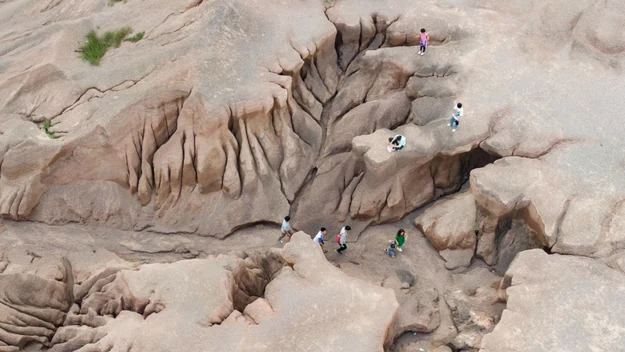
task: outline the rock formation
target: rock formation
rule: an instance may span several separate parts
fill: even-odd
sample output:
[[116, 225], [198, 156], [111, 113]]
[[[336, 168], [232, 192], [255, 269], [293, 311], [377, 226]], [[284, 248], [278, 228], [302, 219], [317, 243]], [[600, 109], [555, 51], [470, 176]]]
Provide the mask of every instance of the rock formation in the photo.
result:
[[[183, 232], [222, 237], [239, 227], [258, 222], [275, 221], [292, 211], [297, 225], [312, 232], [321, 218], [309, 216], [312, 208], [336, 226], [345, 220], [363, 225], [396, 220], [430, 200], [457, 188], [476, 164], [464, 156], [440, 156], [441, 146], [433, 144], [418, 155], [402, 153], [413, 166], [396, 173], [389, 163], [371, 159], [366, 146], [355, 137], [412, 123], [424, 126], [443, 112], [460, 90], [454, 63], [418, 64], [413, 51], [415, 28], [408, 29], [398, 15], [411, 4], [398, 2], [399, 8], [377, 8], [372, 4], [356, 7], [348, 2], [325, 8], [322, 3], [269, 5], [276, 8], [232, 2], [180, 4], [169, 3], [144, 9], [136, 2], [108, 8], [93, 0], [67, 12], [70, 3], [63, 1], [42, 9], [34, 2], [10, 6], [4, 26], [9, 32], [1, 50], [4, 54], [0, 108], [4, 122], [1, 212], [7, 217], [42, 221], [52, 224], [72, 222], [104, 224], [124, 229], [149, 229], [156, 232]], [[106, 54], [99, 67], [93, 67], [69, 54], [90, 28], [99, 27], [103, 31], [127, 24], [146, 32], [145, 38], [135, 45], [126, 44]], [[460, 28], [438, 25], [432, 42], [444, 42], [448, 37], [464, 32]], [[289, 22], [258, 20], [259, 11], [292, 15]], [[50, 140], [36, 126], [50, 120], [50, 131], [58, 140]], [[45, 50], [60, 53], [41, 60], [36, 55]], [[437, 109], [427, 108], [434, 99]]]
[[473, 195], [465, 193], [456, 195], [437, 202], [424, 212], [420, 217], [415, 220], [415, 225], [428, 239], [446, 261], [446, 267], [449, 269], [455, 269], [459, 267], [468, 267], [475, 252], [477, 240], [476, 239], [475, 228], [477, 212]]
[[520, 253], [504, 277], [501, 289], [505, 289], [507, 297], [507, 307], [500, 322], [491, 334], [484, 336], [481, 352], [502, 351], [530, 351], [535, 350], [554, 351], [558, 350], [575, 351], [586, 351], [591, 350], [614, 351], [621, 349], [625, 341], [625, 325], [622, 302], [625, 296], [624, 274], [592, 259], [574, 256], [548, 255], [540, 250], [531, 250]]
[[[473, 307], [492, 297], [489, 289], [457, 294], [442, 287], [402, 287], [402, 282], [388, 282], [405, 310], [399, 313], [391, 292], [347, 278], [322, 259], [321, 252], [301, 235], [285, 249], [137, 266], [93, 245], [83, 245], [78, 253], [59, 248], [41, 254], [21, 242], [24, 234], [0, 241], [0, 352], [35, 345], [57, 350], [174, 349], [184, 340], [190, 350], [212, 350], [225, 343], [241, 351], [279, 350], [285, 345], [365, 351], [378, 350], [411, 331], [431, 335], [405, 343], [409, 349], [428, 339], [460, 349], [492, 351], [578, 348], [584, 346], [612, 350], [622, 346], [618, 303], [625, 260], [625, 188], [623, 135], [625, 40], [625, 4], [618, 0], [480, 1], [335, 0], [331, 1], [136, 1], [0, 0], [0, 215], [8, 219], [58, 225], [73, 223], [136, 232], [145, 239], [115, 244], [135, 253], [179, 252], [189, 258], [211, 251], [189, 239], [155, 240], [153, 236], [186, 234], [223, 239], [233, 232], [257, 224], [276, 224], [289, 213], [296, 228], [313, 234], [323, 225], [333, 233], [348, 222], [353, 227], [350, 242], [370, 226], [405, 220], [414, 211], [430, 204], [413, 222], [436, 251], [455, 275], [476, 268], [504, 274], [499, 299], [509, 304], [500, 324], [483, 340], [497, 322], [493, 314], [480, 315]], [[96, 67], [80, 59], [78, 51], [90, 30], [102, 33], [127, 26], [145, 34], [141, 40], [109, 50]], [[534, 307], [551, 308], [563, 300], [576, 310], [557, 310], [554, 316], [576, 322], [569, 331], [554, 325]], [[584, 279], [562, 273], [564, 267], [574, 267], [599, 295], [596, 302], [568, 294]], [[453, 104], [461, 101], [466, 110], [456, 133], [446, 127]], [[418, 30], [424, 26], [430, 33], [431, 44], [425, 56], [417, 55]], [[399, 133], [407, 138], [406, 148], [392, 154], [386, 150], [387, 138]], [[329, 322], [343, 325], [352, 344], [347, 345]], [[146, 329], [164, 332], [156, 338], [139, 338]], [[538, 302], [521, 289], [548, 297]], [[614, 282], [614, 292], [606, 293], [605, 282]], [[573, 314], [588, 311], [586, 321]], [[613, 330], [593, 329], [604, 323]], [[351, 324], [361, 318], [365, 326]]]
[[391, 289], [372, 286], [358, 279], [350, 278], [325, 260], [319, 246], [311, 241], [309, 235], [299, 232], [284, 249], [272, 249], [265, 252], [242, 252], [235, 256], [222, 255], [205, 259], [184, 260], [169, 264], [146, 264], [137, 267], [114, 256], [109, 252], [79, 253], [63, 261], [65, 268], [58, 260], [38, 261], [40, 271], [21, 267], [13, 254], [7, 267], [0, 276], [1, 299], [0, 332], [0, 351], [17, 351], [29, 344], [49, 347], [48, 351], [100, 351], [109, 350], [140, 351], [325, 351], [329, 348], [339, 351], [381, 351], [391, 340], [390, 332], [398, 313], [398, 304]]

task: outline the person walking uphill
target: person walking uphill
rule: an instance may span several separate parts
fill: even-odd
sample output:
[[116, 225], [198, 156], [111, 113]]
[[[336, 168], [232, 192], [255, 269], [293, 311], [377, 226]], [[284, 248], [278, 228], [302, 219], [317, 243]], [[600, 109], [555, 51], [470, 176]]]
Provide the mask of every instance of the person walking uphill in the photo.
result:
[[328, 250], [324, 249], [324, 240], [323, 238], [327, 231], [323, 226], [314, 238], [313, 241], [319, 244], [323, 251], [323, 253], [327, 253], [327, 251]]
[[281, 230], [281, 235], [278, 239], [278, 243], [283, 243], [283, 238], [288, 235], [290, 241], [291, 236], [293, 235], [293, 231], [290, 224], [290, 216], [286, 216], [283, 221], [282, 223]]
[[343, 251], [347, 249], [346, 240], [348, 232], [348, 231], [352, 230], [350, 226], [346, 226], [341, 229], [339, 236], [338, 234], [337, 237], [337, 242], [338, 242], [340, 246], [336, 251], [340, 254], [342, 254], [342, 250]]
[[452, 127], [452, 132], [455, 132], [458, 127], [459, 123], [459, 119], [463, 116], [463, 108], [461, 103], [458, 103], [454, 108], [450, 121], [448, 125]]
[[419, 55], [424, 55], [428, 44], [429, 44], [429, 35], [423, 27], [420, 31], [420, 46]]
[[405, 233], [404, 229], [400, 229], [395, 236], [395, 238], [394, 242], [399, 252], [403, 252], [402, 246], [403, 246], [407, 237], [406, 232]]

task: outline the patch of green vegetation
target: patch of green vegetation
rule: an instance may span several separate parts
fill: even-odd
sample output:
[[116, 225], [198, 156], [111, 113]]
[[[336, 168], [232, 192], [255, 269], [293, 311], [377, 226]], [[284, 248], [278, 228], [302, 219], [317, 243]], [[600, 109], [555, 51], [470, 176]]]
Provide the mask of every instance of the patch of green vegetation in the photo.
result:
[[124, 39], [124, 41], [126, 41], [130, 42], [135, 43], [141, 40], [144, 36], [144, 31], [140, 32], [131, 37]]
[[42, 128], [45, 133], [48, 137], [52, 139], [56, 139], [57, 137], [54, 136], [49, 130], [49, 129], [51, 126], [51, 122], [48, 120], [46, 120], [43, 124]]
[[110, 47], [117, 48], [124, 40], [133, 42], [137, 42], [143, 38], [144, 32], [139, 33], [130, 38], [126, 38], [132, 32], [132, 28], [130, 26], [126, 26], [114, 31], [106, 31], [102, 37], [98, 36], [95, 30], [91, 30], [86, 36], [86, 41], [79, 51], [82, 52], [82, 58], [95, 66], [99, 65], [101, 59]]
[[124, 39], [133, 31], [130, 26], [126, 26], [114, 31], [107, 31], [102, 38], [105, 44], [110, 47], [111, 46], [115, 48], [119, 47]]
[[108, 6], [114, 6], [115, 4], [120, 2], [125, 3], [128, 1], [126, 0], [109, 0], [108, 2]]

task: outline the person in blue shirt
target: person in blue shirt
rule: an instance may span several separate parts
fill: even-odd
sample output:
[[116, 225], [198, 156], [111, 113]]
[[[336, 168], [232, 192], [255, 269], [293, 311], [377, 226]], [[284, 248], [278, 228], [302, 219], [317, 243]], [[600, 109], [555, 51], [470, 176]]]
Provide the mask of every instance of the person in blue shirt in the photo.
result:
[[389, 138], [389, 142], [387, 148], [388, 152], [398, 151], [402, 149], [405, 145], [406, 143], [406, 139], [403, 135], [399, 134], [391, 138]]

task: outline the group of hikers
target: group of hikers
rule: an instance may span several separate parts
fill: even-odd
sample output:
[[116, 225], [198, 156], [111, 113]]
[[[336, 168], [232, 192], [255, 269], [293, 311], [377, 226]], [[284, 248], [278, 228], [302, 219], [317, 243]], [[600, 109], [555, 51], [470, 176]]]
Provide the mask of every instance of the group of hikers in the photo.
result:
[[[405, 136], [399, 134], [388, 139], [388, 144], [387, 149], [389, 153], [394, 151], [398, 151], [402, 149], [406, 144], [406, 140]], [[463, 115], [463, 110], [462, 103], [457, 103], [454, 107], [450, 121], [447, 125], [452, 128], [452, 132], [456, 131], [459, 125], [459, 120]], [[429, 42], [429, 35], [423, 27], [420, 31], [420, 47], [418, 55], [424, 56]]]
[[[406, 233], [402, 228], [395, 234], [395, 238], [389, 241], [388, 247], [384, 250], [389, 256], [394, 257], [396, 251], [403, 252], [402, 248], [407, 237]], [[400, 151], [406, 144], [406, 137], [400, 134], [398, 134], [393, 137], [389, 138], [387, 148], [388, 152]], [[457, 103], [454, 107], [448, 126], [455, 132], [459, 125], [459, 121], [463, 114], [463, 107], [462, 103]], [[338, 235], [336, 235], [336, 240], [339, 246], [335, 251], [340, 254], [347, 249], [346, 241], [348, 233], [351, 229], [349, 225], [342, 227]], [[278, 243], [282, 243], [285, 236], [291, 237], [294, 234], [290, 224], [290, 217], [286, 216], [282, 222], [281, 235], [278, 239]], [[420, 31], [420, 42], [419, 55], [424, 56], [429, 43], [429, 35], [423, 27]], [[313, 239], [316, 242], [320, 245], [324, 253], [328, 253], [324, 246], [324, 237], [327, 233], [326, 227], [321, 227], [319, 231]]]
[[[402, 252], [402, 248], [407, 238], [406, 232], [401, 228], [395, 235], [394, 239], [389, 241], [389, 246], [384, 250], [389, 256], [394, 257], [395, 255], [395, 250]], [[342, 227], [338, 235], [336, 235], [336, 241], [340, 246], [335, 251], [340, 254], [347, 249], [347, 235], [351, 228], [348, 224], [347, 226]], [[283, 238], [288, 236], [289, 240], [294, 233], [290, 223], [290, 216], [286, 216], [283, 220], [281, 228], [281, 234], [278, 239], [278, 243], [283, 243]], [[325, 244], [324, 238], [327, 233], [327, 229], [325, 227], [321, 227], [318, 233], [314, 236], [313, 241], [319, 244], [324, 254], [328, 250], [324, 248]]]

